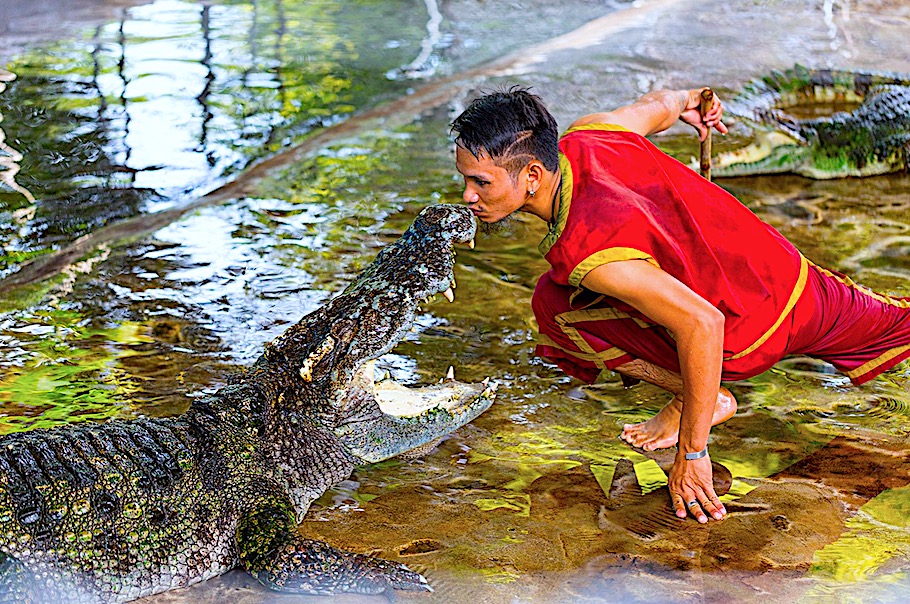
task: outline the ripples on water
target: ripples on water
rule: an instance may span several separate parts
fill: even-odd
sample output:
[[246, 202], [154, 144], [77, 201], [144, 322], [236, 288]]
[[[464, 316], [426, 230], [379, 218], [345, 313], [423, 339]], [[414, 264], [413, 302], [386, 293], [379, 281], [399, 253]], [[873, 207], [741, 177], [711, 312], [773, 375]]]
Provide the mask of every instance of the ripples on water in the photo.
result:
[[[425, 24], [420, 13], [330, 2], [292, 2], [204, 4], [164, 1], [122, 12], [122, 18], [86, 31], [80, 38], [28, 51], [10, 63], [0, 104], [5, 139], [4, 188], [0, 188], [0, 274], [10, 273], [20, 262], [46, 253], [116, 220], [165, 209], [210, 189], [244, 166], [345, 115], [380, 95], [400, 94], [404, 85], [386, 79], [382, 73], [413, 58]], [[43, 425], [64, 419], [87, 401], [70, 404], [59, 380], [90, 390], [95, 383], [108, 383], [107, 395], [94, 401], [99, 413], [117, 414], [129, 407], [129, 392], [109, 382], [114, 371], [98, 370], [93, 365], [117, 367], [135, 346], [147, 347], [162, 319], [178, 320], [197, 313], [192, 330], [205, 332], [217, 345], [191, 346], [181, 336], [178, 347], [190, 354], [229, 350], [235, 360], [248, 362], [262, 342], [277, 333], [274, 329], [316, 306], [327, 293], [313, 286], [316, 272], [297, 269], [302, 256], [320, 257], [324, 238], [311, 223], [325, 222], [314, 208], [295, 209], [285, 201], [252, 201], [194, 215], [128, 250], [102, 251], [77, 269], [102, 271], [106, 281], [65, 278], [48, 293], [59, 304], [7, 315], [2, 364], [18, 369], [4, 373], [2, 390], [9, 405], [43, 408], [45, 396], [67, 402], [63, 413], [25, 413]], [[44, 351], [49, 347], [77, 349], [73, 341], [91, 325], [96, 348], [81, 362]], [[134, 318], [147, 327], [134, 329], [135, 339], [103, 346], [99, 332], [136, 324]], [[392, 15], [396, 22], [394, 38], [377, 31], [372, 25]], [[298, 259], [286, 267], [272, 261], [283, 250], [296, 251]], [[61, 314], [76, 315], [72, 332], [54, 328]], [[35, 389], [27, 369], [54, 374]], [[159, 354], [173, 348], [166, 338], [159, 342]], [[221, 343], [223, 334], [238, 334], [235, 340]], [[323, 182], [322, 196], [331, 190], [332, 182]], [[179, 362], [166, 378], [181, 374]]]
[[[460, 43], [436, 29], [423, 2], [167, 2], [133, 8], [69, 41], [38, 47], [13, 60], [0, 104], [5, 183], [0, 188], [0, 274], [114, 221], [171, 207], [209, 190], [258, 160], [362, 108], [405, 93], [416, 70], [460, 67], [554, 33], [531, 29], [527, 39], [505, 35], [487, 47], [468, 21], [442, 24], [461, 33]], [[80, 420], [179, 413], [195, 397], [215, 390], [237, 366], [252, 362], [263, 344], [342, 287], [429, 202], [460, 199], [446, 128], [450, 115], [442, 108], [408, 126], [338, 141], [274, 173], [242, 199], [204, 208], [136, 242], [98, 250], [55, 280], [4, 302], [0, 323], [0, 431], [7, 432]], [[435, 381], [453, 364], [460, 380], [496, 379], [503, 383], [499, 404], [425, 460], [369, 466], [319, 500], [303, 530], [351, 549], [400, 558], [431, 575], [441, 602], [486, 598], [567, 601], [597, 593], [623, 594], [623, 600], [662, 599], [705, 588], [657, 563], [660, 553], [640, 554], [638, 538], [612, 529], [601, 505], [620, 457], [631, 458], [644, 497], [667, 480], [658, 464], [623, 447], [615, 438], [623, 423], [645, 419], [663, 405], [665, 394], [645, 385], [626, 391], [614, 382], [583, 389], [534, 356], [529, 297], [543, 263], [535, 251], [542, 227], [524, 222], [509, 240], [479, 240], [477, 250], [459, 250], [457, 302], [427, 305], [414, 332], [378, 365], [406, 383]], [[791, 358], [759, 378], [732, 385], [743, 412], [714, 432], [714, 456], [734, 473], [731, 501], [846, 434], [905, 443], [910, 425], [907, 366], [862, 388], [852, 388], [825, 363]], [[910, 295], [910, 267], [907, 263], [907, 175], [862, 181], [814, 182], [788, 177], [741, 179], [723, 184], [821, 264], [848, 269], [860, 282], [895, 295]], [[844, 528], [844, 536], [811, 558], [818, 594], [850, 591], [844, 580], [889, 581], [908, 566], [907, 487], [894, 486], [870, 500]], [[216, 601], [237, 584], [226, 578], [187, 597]], [[487, 6], [488, 28], [504, 26], [513, 11]], [[579, 22], [604, 10], [579, 5], [572, 15]], [[252, 601], [264, 598], [254, 587], [242, 586]]]

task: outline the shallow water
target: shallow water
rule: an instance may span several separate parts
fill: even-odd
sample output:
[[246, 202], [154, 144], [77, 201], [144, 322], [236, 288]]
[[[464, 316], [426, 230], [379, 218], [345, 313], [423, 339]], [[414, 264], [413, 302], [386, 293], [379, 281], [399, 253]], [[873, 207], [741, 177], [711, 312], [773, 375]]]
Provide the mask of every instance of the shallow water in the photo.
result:
[[[387, 101], [386, 122], [322, 140], [313, 150], [251, 184], [239, 198], [201, 207], [149, 235], [108, 242], [49, 282], [6, 292], [0, 323], [0, 430], [6, 432], [92, 419], [180, 413], [192, 399], [218, 389], [233, 369], [254, 360], [265, 343], [341, 288], [428, 203], [460, 198], [446, 124], [473, 90], [516, 81], [535, 85], [564, 125], [572, 116], [616, 105], [652, 88], [710, 83], [723, 95], [766, 70], [801, 63], [895, 69], [910, 62], [902, 42], [910, 24], [900, 6], [787, 1], [710, 3], [694, 16], [688, 2], [668, 0], [640, 4], [500, 5], [466, 1], [441, 4], [441, 22], [423, 2], [160, 2], [123, 9], [50, 44], [31, 37], [6, 67], [17, 76], [0, 96], [7, 157], [21, 169], [0, 188], [2, 273], [110, 224], [179, 206], [242, 174], [247, 166]], [[363, 468], [318, 501], [300, 530], [337, 546], [404, 561], [430, 578], [436, 593], [401, 597], [416, 601], [565, 602], [588, 601], [894, 601], [908, 587], [910, 479], [906, 453], [910, 429], [910, 370], [906, 365], [858, 389], [821, 362], [790, 358], [760, 377], [729, 385], [740, 401], [740, 414], [712, 432], [712, 458], [732, 471], [731, 520], [701, 529], [667, 518], [659, 463], [629, 451], [616, 437], [623, 423], [648, 418], [667, 398], [646, 384], [626, 391], [616, 382], [585, 388], [534, 357], [529, 302], [534, 282], [546, 266], [535, 250], [543, 227], [523, 220], [508, 238], [479, 238], [477, 249], [458, 252], [456, 301], [427, 305], [415, 332], [378, 364], [406, 384], [436, 381], [451, 364], [462, 381], [492, 377], [501, 383], [497, 405], [422, 460], [387, 462]], [[721, 183], [798, 245], [808, 257], [885, 293], [910, 295], [908, 248], [910, 177], [902, 175], [821, 183], [791, 176], [727, 180]], [[240, 572], [159, 597], [156, 601], [328, 601], [270, 595]], [[395, 101], [448, 77], [446, 100], [427, 104], [418, 117], [395, 114]], [[619, 506], [606, 496], [620, 458], [632, 460], [641, 495]], [[698, 152], [692, 134], [678, 127], [654, 140], [681, 159]], [[719, 148], [744, 142], [750, 133], [738, 123]], [[599, 17], [593, 32], [558, 38]], [[779, 27], [782, 13], [801, 23], [798, 32]], [[702, 48], [698, 63], [680, 56], [679, 48]], [[514, 16], [524, 10], [543, 16], [523, 22]]]

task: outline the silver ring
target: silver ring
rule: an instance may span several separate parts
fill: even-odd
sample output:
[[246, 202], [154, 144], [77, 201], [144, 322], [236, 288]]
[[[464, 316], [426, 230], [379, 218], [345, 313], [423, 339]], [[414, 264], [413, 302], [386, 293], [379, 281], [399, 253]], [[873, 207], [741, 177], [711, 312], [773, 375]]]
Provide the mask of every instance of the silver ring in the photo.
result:
[[686, 504], [688, 506], [686, 507], [691, 507], [694, 505], [698, 505], [698, 501], [696, 500], [694, 500]]

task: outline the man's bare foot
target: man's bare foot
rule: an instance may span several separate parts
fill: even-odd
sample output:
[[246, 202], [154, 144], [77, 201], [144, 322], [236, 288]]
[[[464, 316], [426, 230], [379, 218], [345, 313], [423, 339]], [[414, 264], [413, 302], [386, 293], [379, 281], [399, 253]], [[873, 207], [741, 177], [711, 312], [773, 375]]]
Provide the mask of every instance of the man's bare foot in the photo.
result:
[[[633, 446], [649, 451], [671, 447], [677, 445], [680, 419], [682, 410], [682, 399], [678, 396], [674, 396], [668, 404], [664, 407], [652, 418], [644, 422], [636, 424], [625, 424], [620, 438], [624, 441]], [[722, 423], [734, 415], [737, 409], [737, 403], [735, 397], [725, 388], [721, 387], [718, 394], [718, 398], [712, 418], [712, 426]]]

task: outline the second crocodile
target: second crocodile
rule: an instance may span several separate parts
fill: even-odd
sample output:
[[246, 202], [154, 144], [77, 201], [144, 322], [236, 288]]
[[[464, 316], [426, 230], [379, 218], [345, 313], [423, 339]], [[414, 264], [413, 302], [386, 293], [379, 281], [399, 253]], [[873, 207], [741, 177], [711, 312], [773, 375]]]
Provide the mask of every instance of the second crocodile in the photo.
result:
[[[910, 165], [910, 75], [827, 69], [811, 69], [798, 65], [791, 69], [775, 73], [747, 85], [743, 91], [725, 104], [727, 112], [746, 121], [755, 131], [755, 142], [731, 153], [721, 153], [712, 159], [712, 174], [718, 177], [781, 173], [794, 173], [816, 179], [862, 177], [907, 170]], [[797, 117], [797, 107], [804, 109], [827, 108], [828, 115], [817, 117]]]

